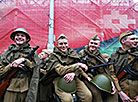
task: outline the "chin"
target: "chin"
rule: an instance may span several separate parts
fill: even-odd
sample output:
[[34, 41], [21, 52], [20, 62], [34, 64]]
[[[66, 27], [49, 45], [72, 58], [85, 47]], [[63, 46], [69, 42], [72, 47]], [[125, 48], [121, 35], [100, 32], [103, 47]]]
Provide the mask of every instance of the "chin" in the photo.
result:
[[66, 52], [68, 50], [63, 50], [61, 51]]
[[16, 44], [23, 44], [25, 42], [16, 42]]
[[95, 51], [97, 49], [91, 49], [91, 51]]

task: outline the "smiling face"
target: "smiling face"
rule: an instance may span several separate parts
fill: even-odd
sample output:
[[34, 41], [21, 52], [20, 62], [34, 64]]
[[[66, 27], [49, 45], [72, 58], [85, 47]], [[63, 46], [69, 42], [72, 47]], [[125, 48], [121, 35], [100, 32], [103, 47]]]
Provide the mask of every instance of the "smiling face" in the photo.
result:
[[127, 38], [122, 39], [122, 41], [121, 41], [124, 49], [136, 48], [137, 47], [138, 39], [136, 35], [131, 35], [129, 36], [125, 37]]
[[97, 50], [100, 45], [100, 41], [98, 40], [93, 40], [91, 39], [89, 43], [89, 51], [91, 52], [95, 52], [93, 51]]
[[44, 52], [41, 52], [39, 55], [40, 60], [41, 59], [45, 59], [48, 58], [48, 54]]
[[68, 47], [68, 40], [66, 39], [59, 39], [57, 42], [57, 46], [61, 51], [66, 52]]
[[15, 33], [14, 41], [15, 41], [17, 46], [20, 46], [26, 43], [28, 39], [27, 39], [25, 34], [23, 33], [17, 33], [16, 35]]

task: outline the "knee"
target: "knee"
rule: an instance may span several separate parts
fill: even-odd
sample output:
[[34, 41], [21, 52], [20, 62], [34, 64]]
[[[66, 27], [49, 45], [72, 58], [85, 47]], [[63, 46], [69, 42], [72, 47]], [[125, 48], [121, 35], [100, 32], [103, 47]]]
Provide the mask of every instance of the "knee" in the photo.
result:
[[67, 96], [69, 97], [63, 97], [61, 100], [61, 102], [73, 102], [73, 97], [71, 96]]
[[94, 96], [98, 96], [101, 95], [101, 91], [97, 88], [96, 88], [92, 90], [92, 92]]
[[91, 102], [92, 100], [92, 96], [91, 92], [88, 92], [84, 94], [84, 99], [85, 101], [83, 102]]

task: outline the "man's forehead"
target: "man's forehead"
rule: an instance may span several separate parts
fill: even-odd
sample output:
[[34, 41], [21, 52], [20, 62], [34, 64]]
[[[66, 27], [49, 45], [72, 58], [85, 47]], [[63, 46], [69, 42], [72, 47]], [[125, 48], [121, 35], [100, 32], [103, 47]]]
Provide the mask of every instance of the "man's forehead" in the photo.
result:
[[58, 42], [64, 42], [64, 41], [68, 42], [68, 40], [66, 39], [59, 39]]
[[97, 40], [90, 40], [90, 42], [94, 42], [99, 43], [101, 41]]
[[135, 35], [131, 35], [127, 37], [131, 38], [137, 38], [137, 36]]
[[65, 43], [63, 42], [68, 43], [68, 40], [66, 39], [60, 39], [56, 42], [59, 43]]
[[18, 34], [22, 35], [25, 35], [26, 36], [24, 33], [20, 32], [19, 32], [14, 35], [20, 35]]

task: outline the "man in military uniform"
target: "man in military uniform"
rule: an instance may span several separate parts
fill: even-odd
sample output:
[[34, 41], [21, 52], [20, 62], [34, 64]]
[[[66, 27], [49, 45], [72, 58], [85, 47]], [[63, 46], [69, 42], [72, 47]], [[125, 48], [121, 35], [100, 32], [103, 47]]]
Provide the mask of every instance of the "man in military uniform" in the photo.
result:
[[[63, 34], [61, 34], [57, 39], [57, 46], [55, 46], [53, 52], [50, 57], [48, 65], [48, 69], [52, 70], [49, 72], [50, 74], [47, 73], [49, 77], [51, 75], [53, 76], [53, 80], [55, 91], [59, 98], [60, 98], [61, 102], [73, 102], [73, 98], [71, 94], [71, 93], [66, 92], [59, 89], [61, 88], [57, 87], [61, 85], [57, 83], [62, 79], [60, 78], [64, 78], [66, 82], [67, 83], [69, 84], [75, 80], [76, 84], [76, 93], [79, 98], [80, 98], [81, 102], [92, 102], [92, 98], [91, 93], [87, 87], [84, 83], [84, 82], [79, 79], [78, 76], [81, 74], [88, 79], [89, 79], [86, 74], [86, 77], [85, 74], [82, 69], [84, 69], [86, 71], [88, 69], [86, 65], [82, 63], [79, 63], [79, 57], [77, 53], [72, 49], [68, 46], [68, 38]], [[51, 78], [46, 78], [46, 79], [42, 81], [44, 81], [48, 83], [51, 83], [47, 81]], [[64, 87], [68, 89], [68, 86]], [[70, 90], [74, 91], [75, 90], [69, 89]], [[55, 75], [52, 74], [54, 73]], [[71, 88], [73, 88], [72, 86]]]
[[38, 54], [40, 55], [38, 55], [40, 59], [45, 61], [46, 60], [47, 60], [50, 54], [50, 53], [47, 49], [43, 49], [41, 53]]
[[[138, 41], [137, 36], [133, 33], [129, 31], [125, 31], [127, 32], [121, 33], [119, 38], [120, 42], [123, 45], [117, 49], [115, 53], [113, 53], [111, 57], [111, 61], [115, 62], [114, 66], [112, 65], [111, 64], [110, 69], [111, 75], [113, 79], [119, 95], [123, 102], [128, 102], [132, 101], [132, 99], [138, 102], [138, 71], [138, 61], [135, 62], [130, 65], [132, 65], [127, 72], [125, 71], [124, 73], [124, 68], [132, 61], [138, 56], [138, 52], [137, 45]], [[130, 73], [130, 71], [132, 72], [134, 73]], [[123, 73], [125, 74], [120, 74]]]
[[[37, 53], [35, 53], [27, 58], [25, 58], [32, 50], [33, 49], [28, 42], [31, 40], [31, 39], [27, 31], [23, 28], [17, 28], [10, 36], [10, 37], [15, 43], [16, 44], [11, 44], [7, 50], [0, 56], [0, 74], [1, 78], [5, 76], [6, 77], [7, 77], [14, 71], [15, 71], [14, 75], [11, 78], [8, 86], [5, 92], [3, 102], [25, 102], [26, 99], [26, 102], [36, 102], [37, 98], [37, 92], [39, 76], [39, 69], [35, 67], [34, 69], [35, 64], [39, 62], [39, 59]], [[31, 87], [31, 86], [33, 86], [33, 90]], [[29, 89], [29, 85], [30, 87], [31, 89]], [[31, 94], [31, 98], [30, 96]], [[36, 84], [33, 84], [34, 83]]]
[[[89, 70], [87, 72], [88, 76], [92, 79], [97, 75], [99, 74], [103, 74], [108, 76], [109, 75], [108, 69], [107, 67], [109, 66], [98, 67], [98, 68], [90, 70], [89, 67], [96, 66], [96, 65], [105, 64], [106, 62], [106, 61], [104, 57], [100, 52], [98, 49], [98, 48], [100, 45], [100, 37], [99, 39], [98, 35], [94, 35], [90, 40], [89, 45], [85, 46], [86, 47], [79, 52], [79, 53], [82, 60], [84, 60], [83, 62], [87, 65]], [[108, 93], [110, 89], [108, 91], [108, 88], [105, 89], [102, 87], [101, 86], [100, 88], [98, 84], [102, 84], [101, 83], [96, 83], [95, 82], [96, 86], [95, 85], [88, 81], [84, 79], [87, 86], [88, 86], [92, 93], [94, 97], [94, 102], [116, 102], [118, 101], [117, 94], [115, 94], [115, 89], [113, 89], [113, 94], [109, 93]], [[108, 87], [107, 85], [108, 83], [104, 83], [103, 86], [107, 86]], [[103, 95], [106, 95], [104, 96], [103, 97], [102, 99], [102, 94]], [[109, 79], [109, 85], [110, 83], [111, 83]], [[112, 87], [110, 85], [108, 86]], [[103, 80], [105, 79], [100, 79]], [[96, 87], [97, 86], [98, 86], [98, 88]]]
[[47, 66], [50, 53], [47, 49], [43, 49], [41, 53], [38, 54], [40, 55], [38, 55], [41, 61], [40, 62], [40, 73], [41, 73], [40, 77], [44, 75], [42, 74], [46, 74], [46, 68]]

